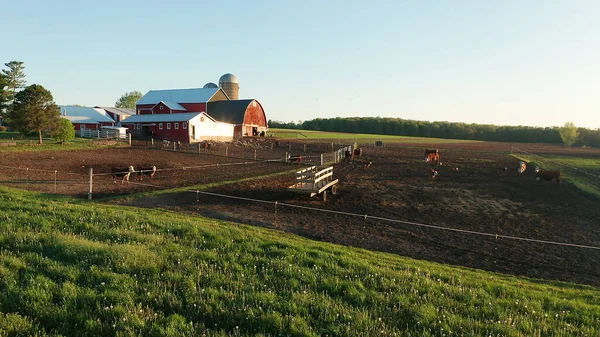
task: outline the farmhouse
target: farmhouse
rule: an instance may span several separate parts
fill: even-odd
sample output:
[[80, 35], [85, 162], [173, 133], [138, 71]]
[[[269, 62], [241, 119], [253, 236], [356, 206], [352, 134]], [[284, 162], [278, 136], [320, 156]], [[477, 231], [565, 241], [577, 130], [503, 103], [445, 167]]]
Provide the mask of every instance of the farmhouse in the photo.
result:
[[145, 94], [136, 104], [136, 114], [121, 121], [121, 125], [128, 127], [131, 133], [143, 137], [152, 137], [159, 139], [192, 143], [207, 140], [216, 140], [223, 141], [246, 136], [264, 136], [267, 130], [267, 119], [261, 104], [255, 99], [238, 100], [239, 87], [237, 78], [231, 74], [226, 74], [221, 77], [218, 85], [209, 82], [202, 88], [159, 90], [152, 90]]
[[75, 130], [80, 132], [84, 130], [97, 130], [104, 126], [114, 126], [115, 122], [104, 109], [95, 108], [74, 106], [59, 106], [61, 117], [69, 120], [74, 126]]

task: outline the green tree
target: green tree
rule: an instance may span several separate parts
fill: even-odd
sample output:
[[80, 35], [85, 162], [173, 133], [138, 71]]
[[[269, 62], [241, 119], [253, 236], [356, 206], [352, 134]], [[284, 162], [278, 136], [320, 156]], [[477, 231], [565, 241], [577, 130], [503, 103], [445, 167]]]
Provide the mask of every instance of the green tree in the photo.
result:
[[34, 132], [38, 134], [39, 144], [43, 144], [42, 137], [42, 132], [47, 130], [52, 131], [59, 125], [60, 117], [60, 110], [53, 100], [52, 94], [41, 85], [33, 84], [16, 94], [12, 107], [9, 112], [9, 120], [13, 128], [23, 133], [32, 133]]
[[[0, 73], [0, 119], [5, 117], [6, 108], [7, 109], [12, 98], [10, 97], [12, 97], [8, 89], [8, 85], [9, 85], [7, 77], [3, 74]], [[2, 124], [0, 121], [0, 125]]]
[[11, 102], [14, 98], [18, 90], [24, 88], [26, 83], [23, 62], [19, 61], [12, 61], [4, 64], [9, 69], [3, 69], [2, 72], [8, 82], [9, 99]]
[[143, 96], [141, 92], [137, 91], [133, 91], [123, 94], [115, 103], [115, 107], [120, 108], [125, 108], [136, 109], [136, 102]]
[[578, 128], [571, 122], [566, 122], [563, 126], [559, 128], [559, 133], [561, 138], [566, 146], [570, 146], [576, 141], [579, 136]]
[[68, 119], [64, 118], [60, 118], [58, 125], [52, 132], [52, 139], [58, 142], [64, 143], [71, 140], [75, 139], [75, 129], [72, 123]]

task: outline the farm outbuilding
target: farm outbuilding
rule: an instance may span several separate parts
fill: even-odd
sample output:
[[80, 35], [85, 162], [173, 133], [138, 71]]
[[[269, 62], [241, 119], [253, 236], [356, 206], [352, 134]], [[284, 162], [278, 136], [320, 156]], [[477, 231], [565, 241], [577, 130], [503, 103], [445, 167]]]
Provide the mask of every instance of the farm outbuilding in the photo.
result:
[[117, 124], [129, 117], [136, 114], [134, 109], [125, 108], [107, 107], [96, 106], [93, 108], [99, 109], [103, 109]]
[[256, 136], [265, 135], [267, 130], [267, 122], [266, 115], [262, 106], [256, 99], [247, 99], [246, 100], [222, 101], [212, 102], [208, 103], [208, 114], [217, 120], [235, 125], [234, 134], [235, 137], [250, 136]]
[[143, 137], [152, 137], [159, 139], [174, 141], [179, 141], [185, 143], [192, 143], [209, 140], [227, 141], [233, 139], [233, 132], [234, 126], [230, 124], [217, 121], [202, 111], [201, 113], [180, 113], [145, 115], [137, 115], [130, 117], [121, 123], [124, 126], [128, 127], [130, 131]]
[[237, 98], [239, 93], [239, 86], [237, 78], [231, 74], [224, 74], [219, 81], [219, 86], [211, 82], [207, 83], [203, 88], [152, 90], [145, 94], [136, 104], [136, 114], [121, 122], [121, 125], [128, 127], [133, 134], [144, 137], [154, 137], [158, 139], [179, 141], [189, 143], [198, 142], [206, 140], [227, 140], [247, 136], [265, 136], [267, 129], [267, 119], [262, 105], [256, 99], [232, 100], [231, 97]]
[[59, 106], [61, 117], [69, 120], [73, 124], [76, 131], [89, 130], [97, 130], [104, 126], [114, 126], [115, 122], [104, 109], [96, 108], [73, 106]]

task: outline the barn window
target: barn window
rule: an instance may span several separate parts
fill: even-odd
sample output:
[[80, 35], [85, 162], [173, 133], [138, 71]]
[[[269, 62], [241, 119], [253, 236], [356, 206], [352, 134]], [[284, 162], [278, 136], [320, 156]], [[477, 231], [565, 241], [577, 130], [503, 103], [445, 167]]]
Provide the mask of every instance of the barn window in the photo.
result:
[[159, 123], [159, 129], [162, 130], [163, 128], [163, 123]]
[[162, 111], [164, 107], [161, 105], [159, 109]]
[[170, 130], [171, 128], [171, 123], [167, 123], [167, 130]]
[[185, 129], [187, 129], [187, 123], [185, 122], [182, 123], [182, 128]]
[[179, 129], [179, 123], [174, 123], [174, 125], [175, 129]]
[[140, 123], [136, 124], [136, 127], [139, 131], [140, 127], [140, 124], [138, 124]]

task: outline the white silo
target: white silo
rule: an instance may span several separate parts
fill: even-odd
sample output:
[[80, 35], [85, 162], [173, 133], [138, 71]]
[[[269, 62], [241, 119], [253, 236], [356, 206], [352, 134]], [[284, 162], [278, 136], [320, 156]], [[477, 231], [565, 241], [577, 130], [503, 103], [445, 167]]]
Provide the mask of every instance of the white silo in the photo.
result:
[[218, 88], [218, 85], [212, 82], [210, 82], [206, 83], [203, 87], [204, 88]]
[[239, 83], [237, 77], [232, 74], [228, 73], [222, 76], [219, 80], [219, 85], [225, 92], [231, 100], [239, 100]]

